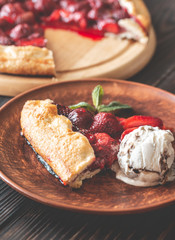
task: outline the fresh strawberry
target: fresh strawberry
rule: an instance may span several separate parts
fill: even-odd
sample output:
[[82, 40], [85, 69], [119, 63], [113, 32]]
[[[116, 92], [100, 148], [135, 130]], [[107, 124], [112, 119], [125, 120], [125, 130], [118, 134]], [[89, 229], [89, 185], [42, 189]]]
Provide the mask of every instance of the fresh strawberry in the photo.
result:
[[88, 129], [91, 125], [93, 121], [93, 117], [92, 113], [87, 110], [84, 108], [78, 108], [73, 110], [69, 113], [68, 117], [71, 121], [73, 125], [73, 126], [76, 130], [83, 129]]
[[104, 133], [97, 133], [93, 134], [87, 134], [86, 137], [88, 138], [91, 145], [94, 150], [96, 158], [95, 162], [90, 166], [90, 169], [93, 170], [98, 168], [102, 169], [106, 168], [110, 168], [112, 164], [116, 159], [117, 161], [117, 155], [119, 146], [116, 140], [110, 137], [108, 134]]
[[26, 46], [30, 45], [40, 47], [45, 47], [46, 45], [47, 40], [42, 37], [34, 39], [31, 40], [25, 39], [18, 40], [16, 43], [17, 46]]
[[120, 133], [122, 129], [118, 121], [114, 115], [111, 113], [101, 112], [97, 114], [96, 114], [94, 118], [94, 120], [90, 128], [90, 132], [95, 133], [106, 133], [113, 137], [114, 137], [119, 133]]
[[138, 128], [139, 127], [132, 127], [134, 128], [129, 128], [124, 131], [121, 136], [120, 138], [121, 142], [125, 136], [126, 135], [133, 131], [134, 130]]
[[161, 128], [163, 127], [163, 123], [161, 119], [155, 117], [147, 116], [136, 116], [138, 115], [134, 116], [128, 118], [121, 121], [120, 123], [122, 126], [124, 130], [130, 128], [137, 127], [145, 125], [149, 125], [153, 127], [157, 127]]

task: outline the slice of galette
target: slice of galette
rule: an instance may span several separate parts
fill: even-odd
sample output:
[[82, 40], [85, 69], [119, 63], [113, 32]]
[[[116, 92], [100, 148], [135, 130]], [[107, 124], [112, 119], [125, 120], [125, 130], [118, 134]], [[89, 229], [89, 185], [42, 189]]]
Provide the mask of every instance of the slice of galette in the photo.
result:
[[22, 133], [30, 143], [34, 149], [49, 165], [52, 169], [59, 177], [64, 184], [65, 185], [69, 185], [76, 188], [81, 186], [83, 179], [91, 177], [97, 173], [100, 169], [96, 169], [93, 171], [88, 171], [87, 168], [94, 162], [95, 158], [94, 152], [87, 138], [80, 133], [72, 131], [72, 125], [69, 119], [62, 115], [57, 115], [57, 108], [55, 104], [53, 104], [51, 100], [37, 101], [27, 101], [22, 110], [21, 115], [21, 123]]

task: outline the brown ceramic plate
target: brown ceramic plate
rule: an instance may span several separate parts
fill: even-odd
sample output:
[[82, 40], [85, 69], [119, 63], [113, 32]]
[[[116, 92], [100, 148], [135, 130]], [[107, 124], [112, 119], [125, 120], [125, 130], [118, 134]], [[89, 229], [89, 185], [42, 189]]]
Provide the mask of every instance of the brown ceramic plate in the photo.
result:
[[72, 210], [97, 213], [119, 214], [141, 212], [164, 206], [175, 202], [175, 182], [169, 183], [163, 186], [145, 188], [130, 186], [115, 179], [115, 174], [111, 172], [102, 173], [89, 180], [85, 180], [81, 189], [73, 190], [68, 187], [64, 187], [56, 178], [51, 175], [37, 159], [33, 151], [26, 143], [23, 137], [20, 136], [20, 112], [26, 100], [31, 99], [44, 99], [48, 98], [52, 99], [56, 102], [66, 105], [74, 104], [80, 101], [87, 101], [91, 102], [91, 90], [98, 84], [102, 85], [105, 91], [104, 104], [112, 100], [118, 100], [124, 103], [130, 104], [140, 114], [156, 116], [162, 118], [165, 124], [170, 127], [174, 127], [175, 105], [175, 95], [169, 93], [156, 88], [132, 82], [117, 80], [101, 79], [103, 80], [90, 80], [63, 82], [45, 86], [29, 91], [14, 98], [1, 108], [0, 113], [0, 124], [1, 128], [0, 143], [0, 174], [2, 179], [13, 188], [28, 197], [45, 204], [56, 207]]

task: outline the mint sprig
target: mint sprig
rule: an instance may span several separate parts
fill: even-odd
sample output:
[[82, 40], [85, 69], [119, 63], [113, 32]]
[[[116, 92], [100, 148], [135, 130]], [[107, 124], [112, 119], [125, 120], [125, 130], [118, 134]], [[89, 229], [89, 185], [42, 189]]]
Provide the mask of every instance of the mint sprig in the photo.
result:
[[80, 108], [80, 107], [85, 108], [89, 111], [94, 112], [114, 112], [114, 114], [117, 110], [126, 109], [131, 109], [132, 107], [126, 104], [123, 104], [118, 101], [113, 101], [108, 104], [109, 105], [100, 104], [102, 103], [102, 99], [104, 94], [104, 91], [101, 85], [97, 85], [93, 90], [92, 93], [92, 97], [93, 105], [95, 106], [90, 105], [90, 104], [85, 102], [81, 102], [77, 104], [69, 106], [69, 108], [73, 109]]
[[98, 107], [98, 111], [101, 112], [115, 112], [116, 110], [125, 109], [130, 109], [131, 107], [129, 105], [123, 104], [117, 101], [114, 101], [112, 102], [107, 105], [101, 105]]
[[101, 104], [103, 95], [104, 95], [104, 91], [101, 85], [97, 85], [92, 92], [92, 97], [93, 105], [94, 105], [97, 110], [98, 108]]
[[96, 110], [94, 107], [89, 104], [85, 102], [80, 102], [80, 103], [73, 105], [69, 106], [69, 108], [74, 109], [82, 107], [80, 108], [86, 108], [88, 111], [95, 112]]

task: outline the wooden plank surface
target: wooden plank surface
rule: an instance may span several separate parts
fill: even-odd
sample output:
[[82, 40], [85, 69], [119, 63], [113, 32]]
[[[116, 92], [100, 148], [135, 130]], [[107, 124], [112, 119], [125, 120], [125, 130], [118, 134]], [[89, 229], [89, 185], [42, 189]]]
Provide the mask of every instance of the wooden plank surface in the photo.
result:
[[[171, 240], [175, 239], [175, 205], [155, 211], [143, 214], [124, 216], [103, 216], [83, 214], [64, 211], [45, 206], [26, 198], [15, 191], [1, 181], [0, 186], [0, 239], [5, 240], [24, 240], [28, 239], [45, 240], [51, 239], [68, 240], [120, 240], [124, 239], [133, 240], [139, 239], [148, 240], [152, 239], [165, 240]], [[174, 18], [175, 7], [174, 0], [144, 0], [151, 12], [154, 28], [155, 27], [158, 43], [155, 55], [149, 64], [140, 73], [129, 79], [135, 81], [145, 83], [164, 89], [175, 94], [175, 16]], [[2, 105], [11, 98], [2, 96], [0, 99], [0, 105]]]

